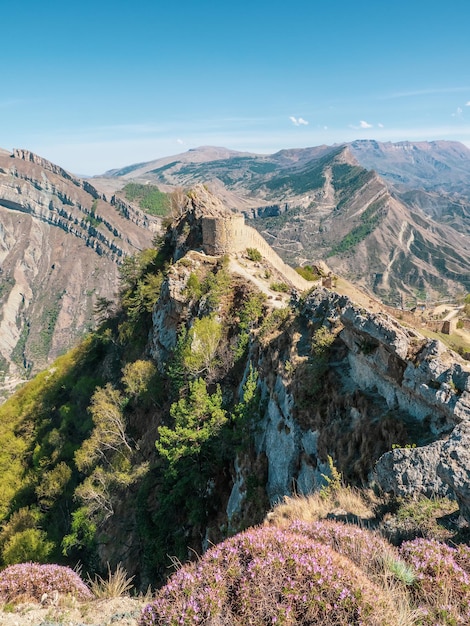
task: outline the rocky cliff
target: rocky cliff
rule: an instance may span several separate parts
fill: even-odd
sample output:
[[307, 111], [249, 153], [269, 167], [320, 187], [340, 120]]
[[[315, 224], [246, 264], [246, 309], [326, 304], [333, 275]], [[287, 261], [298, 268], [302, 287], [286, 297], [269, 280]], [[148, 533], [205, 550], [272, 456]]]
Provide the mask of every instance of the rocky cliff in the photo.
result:
[[467, 431], [470, 414], [470, 373], [468, 364], [440, 344], [404, 327], [377, 307], [374, 313], [341, 294], [316, 285], [302, 293], [276, 290], [275, 285], [289, 280], [266, 256], [253, 260], [244, 250], [221, 256], [205, 254], [202, 217], [224, 214], [217, 202], [196, 191], [188, 196], [190, 209], [173, 224], [159, 250], [152, 250], [129, 273], [117, 314], [71, 354], [64, 356], [0, 409], [0, 443], [6, 450], [0, 458], [0, 558], [6, 560], [12, 535], [23, 546], [25, 528], [34, 532], [55, 558], [80, 559], [88, 569], [121, 562], [144, 589], [168, 576], [168, 554], [184, 561], [242, 528], [260, 522], [273, 504], [292, 492], [307, 494], [324, 486], [333, 462], [348, 484], [370, 486], [375, 482], [396, 493], [449, 493], [458, 499], [463, 517], [469, 517]]
[[[256, 430], [253, 454], [240, 456], [234, 463], [233, 486], [225, 508], [229, 523], [239, 523], [245, 512], [249, 479], [263, 466], [266, 477], [266, 493], [271, 505], [294, 491], [307, 494], [320, 488], [328, 471], [328, 454], [347, 480], [357, 484], [370, 485], [377, 480], [386, 491], [393, 491], [398, 495], [445, 495], [457, 492], [454, 484], [465, 466], [463, 461], [444, 483], [435, 469], [438, 463], [448, 467], [453, 455], [443, 453], [457, 437], [457, 425], [470, 419], [470, 370], [468, 365], [438, 342], [428, 340], [402, 327], [391, 317], [381, 314], [373, 314], [353, 304], [347, 297], [319, 288], [302, 300], [277, 329], [252, 344], [251, 360], [259, 369], [259, 388], [262, 398], [263, 414]], [[170, 277], [154, 319], [154, 355], [158, 359], [163, 343], [167, 352], [176, 345], [176, 330], [184, 317], [180, 293], [184, 293], [184, 272], [176, 281]], [[324, 328], [333, 339], [323, 355], [316, 347], [318, 330]], [[407, 459], [421, 451], [418, 470], [410, 474]], [[468, 486], [468, 476], [459, 479]]]
[[94, 325], [93, 307], [98, 298], [114, 299], [118, 286], [118, 267], [124, 257], [149, 246], [156, 227], [154, 220], [137, 209], [109, 202], [88, 182], [75, 177], [59, 167], [26, 150], [15, 150], [13, 154], [2, 152], [0, 156], [0, 368], [5, 385], [36, 372], [57, 355], [73, 345], [77, 338]]
[[[262, 465], [266, 474], [266, 495], [272, 504], [291, 492], [309, 493], [323, 485], [329, 455], [333, 458], [338, 468], [349, 481], [366, 486], [378, 479], [384, 489], [403, 493], [450, 493], [449, 480], [444, 483], [423, 456], [421, 477], [407, 477], [406, 465], [399, 462], [417, 449], [425, 450], [426, 459], [463, 422], [470, 419], [470, 367], [438, 341], [428, 340], [413, 330], [404, 328], [394, 319], [384, 313], [373, 313], [355, 304], [346, 297], [319, 287], [293, 303], [290, 312], [269, 331], [254, 335], [249, 359], [259, 370], [258, 382], [263, 408], [261, 420], [256, 429], [252, 454], [239, 457], [234, 464], [233, 487], [228, 499], [226, 511], [230, 523], [244, 516], [249, 479]], [[154, 315], [152, 354], [158, 363], [165, 363], [176, 345], [178, 328], [191, 326], [191, 316], [187, 306], [187, 282], [193, 270], [187, 260], [183, 266], [169, 273]], [[389, 489], [390, 482], [407, 484], [407, 489]], [[379, 460], [379, 475], [388, 477], [388, 482], [374, 474], [375, 463]], [[391, 454], [396, 462], [386, 464]], [[400, 449], [389, 453], [395, 445]]]

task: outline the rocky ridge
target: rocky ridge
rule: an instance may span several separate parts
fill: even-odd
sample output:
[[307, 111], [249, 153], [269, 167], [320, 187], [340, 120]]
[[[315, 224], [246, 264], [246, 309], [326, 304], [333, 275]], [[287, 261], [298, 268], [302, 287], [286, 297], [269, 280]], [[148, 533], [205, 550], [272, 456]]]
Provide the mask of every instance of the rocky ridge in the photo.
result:
[[26, 150], [15, 150], [12, 155], [3, 151], [0, 155], [0, 366], [6, 387], [23, 376], [37, 371], [57, 355], [68, 348], [88, 329], [94, 325], [93, 307], [98, 297], [113, 300], [118, 287], [118, 267], [124, 257], [149, 246], [157, 226], [156, 221], [138, 209], [112, 198], [110, 202], [88, 182], [77, 178], [56, 165]]
[[[2, 490], [5, 523], [13, 522], [19, 506], [41, 507], [41, 527], [54, 543], [55, 556], [61, 554], [63, 535], [79, 541], [71, 549], [103, 567], [121, 562], [140, 588], [163, 581], [168, 573], [166, 555], [171, 554], [184, 561], [240, 529], [261, 522], [272, 505], [293, 493], [309, 494], [322, 488], [333, 463], [349, 485], [368, 486], [380, 482], [379, 467], [393, 456], [385, 471], [390, 482], [383, 489], [412, 485], [414, 493], [448, 493], [458, 499], [462, 518], [468, 518], [465, 440], [462, 433], [470, 417], [470, 372], [468, 364], [440, 344], [404, 327], [377, 307], [375, 313], [338, 292], [317, 286], [300, 294], [294, 290], [279, 297], [270, 282], [288, 280], [266, 257], [253, 261], [244, 250], [217, 256], [204, 253], [203, 217], [221, 217], [219, 204], [198, 190], [189, 195], [191, 210], [178, 219], [149, 264], [128, 288], [120, 312], [85, 345], [82, 363], [58, 377], [51, 367], [45, 374], [57, 393], [33, 399], [10, 427], [10, 441], [19, 443], [24, 423], [28, 429], [28, 446], [15, 458], [2, 457], [5, 474], [9, 460], [15, 474], [9, 489]], [[69, 430], [84, 415], [98, 416], [98, 400], [106, 417], [109, 398], [117, 409], [126, 434], [112, 451], [96, 448], [95, 428]], [[207, 420], [207, 413], [191, 421], [199, 406], [187, 402], [207, 397], [225, 414], [223, 426], [215, 425], [200, 448], [192, 443]], [[97, 522], [91, 552], [83, 551], [79, 536], [70, 537], [71, 519], [78, 506], [87, 521]], [[170, 474], [163, 444], [174, 433], [185, 446]], [[76, 489], [49, 492], [50, 479], [66, 467]], [[421, 460], [415, 464], [422, 478], [410, 473], [408, 459], [421, 452]], [[14, 490], [30, 481], [24, 503]], [[244, 405], [247, 380], [254, 386], [250, 402]], [[43, 459], [33, 476], [28, 469], [38, 457]], [[130, 474], [122, 480], [123, 451]], [[89, 450], [97, 455], [89, 466]], [[141, 379], [147, 370], [151, 378]]]
[[[264, 409], [255, 437], [255, 450], [252, 456], [240, 455], [234, 464], [233, 485], [227, 500], [226, 511], [229, 525], [235, 525], [244, 515], [249, 477], [264, 467], [267, 497], [272, 505], [293, 491], [307, 494], [320, 488], [328, 471], [327, 458], [329, 454], [348, 481], [366, 485], [376, 481], [387, 491], [392, 483], [405, 485], [400, 493], [458, 493], [452, 479], [433, 473], [431, 460], [436, 451], [443, 468], [449, 456], [444, 453], [459, 432], [459, 425], [470, 420], [470, 369], [468, 364], [438, 341], [426, 339], [414, 330], [404, 328], [393, 318], [383, 313], [373, 313], [355, 304], [347, 297], [323, 288], [316, 288], [293, 304], [293, 312], [286, 322], [270, 336], [253, 342], [249, 359], [259, 369], [259, 388]], [[195, 263], [204, 263], [204, 257], [186, 256], [182, 266], [175, 264], [164, 283], [153, 317], [152, 356], [162, 367], [175, 345], [180, 324], [191, 325], [187, 306], [186, 285]], [[320, 371], [311, 351], [319, 329], [325, 330], [333, 339], [328, 349], [324, 369]], [[407, 476], [407, 459], [419, 450], [423, 452], [420, 460], [421, 476]], [[395, 444], [400, 449], [390, 451]]]
[[387, 303], [397, 306], [402, 300], [414, 304], [427, 293], [431, 300], [470, 290], [468, 245], [470, 188], [468, 174], [470, 151], [461, 144], [450, 142], [384, 144], [364, 141], [338, 146], [324, 146], [295, 150], [284, 150], [272, 155], [255, 155], [205, 147], [172, 157], [111, 172], [105, 180], [114, 182], [134, 180], [151, 182], [167, 189], [204, 183], [230, 207], [244, 213], [280, 256], [291, 265], [308, 264], [318, 258], [326, 258], [333, 270], [374, 293]]

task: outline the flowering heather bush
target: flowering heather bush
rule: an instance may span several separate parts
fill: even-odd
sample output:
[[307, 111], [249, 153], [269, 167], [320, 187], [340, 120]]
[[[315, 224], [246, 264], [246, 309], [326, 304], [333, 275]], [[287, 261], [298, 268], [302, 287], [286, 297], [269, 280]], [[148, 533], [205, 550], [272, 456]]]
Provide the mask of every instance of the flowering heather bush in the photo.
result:
[[50, 594], [55, 591], [61, 594], [69, 594], [80, 600], [89, 600], [92, 596], [90, 590], [75, 572], [67, 567], [49, 564], [43, 565], [36, 563], [13, 564], [0, 572], [0, 598], [4, 603], [22, 599], [27, 599], [40, 601], [44, 593]]
[[393, 609], [378, 586], [373, 585], [353, 563], [330, 548], [300, 534], [269, 527], [263, 527], [247, 531], [229, 539], [208, 551], [199, 562], [187, 565], [174, 574], [168, 583], [158, 594], [156, 600], [145, 607], [140, 618], [139, 626], [190, 626], [200, 624], [215, 626], [241, 626], [267, 624], [290, 626], [334, 625], [339, 626], [395, 626], [398, 622]]
[[470, 624], [470, 576], [466, 568], [468, 568], [470, 550], [466, 547], [454, 548], [435, 540], [425, 539], [417, 539], [402, 544], [400, 551], [404, 559], [412, 565], [416, 572], [419, 583], [419, 595], [418, 600], [424, 608], [428, 618], [425, 624], [435, 624], [438, 617], [438, 624]]
[[311, 523], [296, 521], [291, 524], [288, 530], [305, 535], [318, 542], [328, 545], [337, 552], [347, 557], [360, 567], [365, 564], [369, 571], [374, 563], [381, 570], [385, 556], [398, 558], [398, 554], [388, 542], [378, 534], [354, 525], [330, 520], [324, 520]]

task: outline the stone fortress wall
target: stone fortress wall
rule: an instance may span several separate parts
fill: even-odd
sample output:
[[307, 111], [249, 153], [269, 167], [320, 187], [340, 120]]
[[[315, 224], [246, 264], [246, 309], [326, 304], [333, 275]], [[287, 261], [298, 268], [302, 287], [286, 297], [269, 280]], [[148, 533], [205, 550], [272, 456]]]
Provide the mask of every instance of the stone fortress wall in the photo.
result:
[[287, 281], [300, 291], [304, 291], [311, 288], [313, 284], [302, 277], [291, 267], [285, 263], [260, 234], [253, 228], [245, 224], [244, 216], [240, 214], [231, 214], [220, 216], [203, 216], [202, 221], [202, 231], [203, 249], [206, 254], [217, 256], [227, 254], [243, 252], [248, 248], [256, 248], [268, 262], [269, 262], [285, 277]]

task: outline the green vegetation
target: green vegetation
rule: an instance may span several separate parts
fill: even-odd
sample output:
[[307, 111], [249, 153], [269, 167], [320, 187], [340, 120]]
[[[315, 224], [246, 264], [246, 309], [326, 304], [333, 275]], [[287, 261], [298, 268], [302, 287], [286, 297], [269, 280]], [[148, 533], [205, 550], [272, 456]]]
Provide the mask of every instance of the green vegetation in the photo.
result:
[[14, 277], [10, 276], [6, 276], [6, 277], [0, 279], [0, 300], [6, 297], [10, 292], [14, 286], [16, 281], [15, 281]]
[[27, 362], [25, 354], [25, 350], [30, 330], [29, 324], [26, 322], [23, 326], [21, 331], [20, 336], [11, 354], [11, 358], [13, 362], [21, 368], [23, 368], [26, 374], [28, 373], [32, 366]]
[[258, 218], [252, 221], [263, 229], [269, 230], [271, 229], [275, 230], [280, 229], [284, 226], [288, 226], [294, 222], [298, 222], [305, 209], [298, 207], [292, 207], [276, 216], [263, 218]]
[[221, 323], [212, 315], [195, 320], [193, 325], [187, 334], [187, 339], [183, 355], [183, 362], [186, 369], [191, 376], [198, 376], [213, 369], [217, 363], [216, 358], [217, 350], [222, 337], [222, 328]]
[[272, 311], [264, 318], [259, 331], [259, 338], [262, 340], [266, 340], [270, 334], [282, 328], [283, 324], [289, 320], [291, 313], [290, 309], [286, 306], [285, 308], [275, 309]]
[[[133, 438], [132, 411], [145, 411], [161, 402], [162, 387], [158, 383], [155, 365], [142, 357], [151, 323], [151, 311], [158, 296], [167, 252], [163, 248], [147, 250], [124, 262], [122, 269], [121, 303], [116, 312], [108, 310], [98, 331], [84, 340], [78, 347], [56, 360], [52, 367], [38, 375], [0, 407], [0, 523], [0, 563], [9, 564], [19, 560], [61, 561], [65, 552], [72, 560], [80, 558], [86, 567], [93, 571], [98, 538], [107, 516], [111, 516], [123, 490], [127, 490], [147, 469], [138, 457], [138, 449]], [[45, 310], [45, 332], [48, 337], [56, 319], [57, 306]], [[25, 360], [21, 340], [16, 347], [18, 361]], [[45, 350], [47, 342], [43, 337], [41, 345]]]
[[332, 181], [335, 191], [340, 192], [345, 190], [351, 196], [368, 182], [375, 174], [371, 171], [367, 170], [360, 166], [353, 166], [346, 163], [337, 163], [332, 166], [333, 179]]
[[383, 201], [379, 200], [370, 205], [360, 216], [360, 224], [351, 230], [338, 244], [334, 245], [328, 254], [329, 257], [344, 253], [354, 248], [371, 233], [372, 233], [379, 224], [383, 216], [382, 210], [383, 208]]
[[246, 252], [248, 259], [254, 262], [260, 262], [262, 259], [262, 255], [257, 248], [247, 248]]
[[274, 291], [283, 293], [287, 293], [290, 291], [290, 287], [284, 282], [274, 282], [270, 284], [270, 289]]
[[170, 416], [174, 419], [173, 427], [161, 426], [158, 430], [159, 438], [156, 443], [157, 452], [168, 462], [170, 472], [175, 475], [178, 462], [184, 458], [194, 458], [200, 468], [202, 461], [200, 456], [203, 452], [204, 444], [211, 438], [216, 436], [227, 420], [226, 413], [222, 407], [222, 396], [220, 386], [214, 394], [209, 394], [204, 380], [199, 378], [189, 383], [188, 395], [172, 405], [170, 411]]
[[[0, 436], [1, 451], [0, 456], [1, 483], [0, 496], [0, 520], [10, 520], [0, 533], [3, 562], [9, 562], [19, 550], [32, 550], [36, 544], [38, 553], [57, 557], [60, 537], [64, 530], [62, 508], [64, 499], [70, 498], [73, 481], [70, 470], [75, 450], [88, 428], [88, 421], [83, 415], [95, 384], [99, 381], [99, 377], [94, 379], [89, 376], [100, 353], [100, 339], [90, 337], [77, 348], [57, 360], [53, 367], [37, 376], [0, 407], [0, 418], [2, 425]], [[28, 505], [39, 507], [29, 511]]]
[[266, 182], [266, 187], [271, 191], [278, 192], [284, 189], [289, 190], [296, 194], [302, 194], [315, 189], [323, 187], [325, 180], [323, 172], [325, 168], [343, 149], [339, 148], [330, 152], [325, 156], [312, 162], [300, 171], [292, 172], [275, 176]]
[[310, 265], [304, 265], [306, 266], [296, 267], [295, 269], [303, 278], [309, 281], [316, 281], [320, 279], [321, 275], [316, 272]]
[[96, 211], [98, 203], [98, 199], [94, 199], [90, 211], [90, 213], [85, 216], [84, 221], [89, 224], [95, 228], [97, 228], [102, 222], [103, 221], [101, 217], [96, 215]]
[[436, 539], [440, 538], [445, 541], [446, 535], [446, 530], [438, 523], [438, 519], [458, 511], [458, 506], [456, 502], [447, 498], [429, 498], [421, 495], [415, 498], [405, 499], [399, 499], [397, 503], [397, 508], [394, 519], [394, 526], [395, 534], [402, 540], [412, 538], [416, 536], [431, 536]]
[[55, 294], [47, 294], [47, 300], [43, 298], [43, 309], [41, 317], [40, 326], [41, 330], [36, 336], [29, 336], [29, 351], [33, 360], [37, 359], [41, 360], [46, 359], [50, 351], [54, 332], [61, 306], [61, 300], [64, 292], [60, 292]]
[[128, 183], [123, 189], [126, 199], [133, 202], [138, 201], [140, 208], [150, 214], [164, 217], [169, 213], [170, 207], [170, 199], [168, 194], [159, 191], [158, 186], [135, 183]]
[[[214, 265], [195, 266], [185, 286], [190, 323], [179, 330], [177, 344], [164, 372], [159, 372], [147, 352], [153, 310], [169, 267], [169, 246], [164, 240], [158, 248], [145, 250], [122, 262], [120, 300], [115, 306], [106, 301], [97, 302], [101, 323], [100, 328], [17, 392], [0, 410], [0, 565], [29, 560], [75, 563], [79, 560], [92, 576], [97, 571], [99, 547], [108, 542], [110, 529], [126, 515], [121, 502], [135, 509], [135, 532], [146, 553], [141, 571], [159, 581], [167, 576], [168, 554], [186, 559], [188, 542], [200, 550], [198, 536], [214, 516], [219, 502], [207, 486], [229, 472], [236, 450], [247, 445], [252, 421], [258, 418], [257, 372], [250, 368], [242, 393], [238, 391], [247, 368], [248, 345], [264, 314], [265, 297], [230, 277], [225, 257]], [[56, 317], [47, 314], [46, 332], [52, 328]], [[157, 508], [148, 506], [149, 498], [157, 503]], [[19, 359], [25, 358], [18, 346]]]
[[465, 317], [470, 317], [470, 294], [467, 294], [464, 300], [464, 306], [463, 313]]
[[324, 479], [325, 483], [321, 488], [319, 492], [321, 498], [329, 498], [342, 487], [343, 483], [342, 475], [341, 474], [336, 467], [332, 458], [329, 454], [327, 457], [328, 470], [328, 474], [322, 474], [322, 478]]

